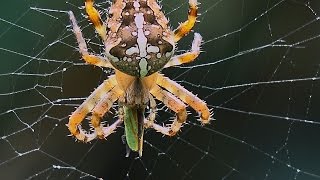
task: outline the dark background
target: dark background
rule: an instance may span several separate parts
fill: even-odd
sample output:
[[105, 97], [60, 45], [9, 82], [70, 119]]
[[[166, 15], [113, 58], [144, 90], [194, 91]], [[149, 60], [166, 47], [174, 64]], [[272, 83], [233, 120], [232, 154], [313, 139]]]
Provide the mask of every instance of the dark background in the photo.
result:
[[[73, 10], [92, 51], [98, 53], [102, 51], [93, 28], [84, 17], [83, 2], [79, 0], [62, 1], [40, 0], [13, 1], [3, 1], [0, 7], [0, 172], [0, 179], [98, 179], [192, 179], [296, 179], [301, 180], [320, 179], [320, 116], [319, 107], [320, 103], [319, 64], [320, 33], [319, 14], [320, 3], [316, 1], [290, 0], [271, 0], [267, 1], [245, 0], [201, 0], [199, 22], [194, 29], [204, 37], [203, 52], [194, 63], [164, 70], [163, 73], [206, 101], [210, 108], [214, 108], [215, 120], [210, 125], [202, 127], [196, 119], [197, 114], [192, 111], [185, 126], [177, 137], [169, 138], [150, 130], [146, 130], [143, 157], [139, 158], [132, 152], [129, 158], [125, 158], [125, 147], [120, 140], [124, 128], [120, 128], [105, 141], [96, 141], [90, 144], [77, 143], [71, 138], [65, 126], [71, 113], [112, 71], [84, 64], [80, 59], [75, 38], [69, 28], [69, 19], [64, 11]], [[188, 5], [186, 0], [163, 0], [162, 4], [173, 28], [186, 19]], [[178, 54], [190, 48], [193, 37], [192, 33], [178, 43]], [[165, 122], [173, 115], [159, 104], [158, 122]], [[104, 11], [110, 4], [98, 0], [99, 10]], [[113, 109], [113, 113], [104, 117], [111, 122], [115, 113]]]

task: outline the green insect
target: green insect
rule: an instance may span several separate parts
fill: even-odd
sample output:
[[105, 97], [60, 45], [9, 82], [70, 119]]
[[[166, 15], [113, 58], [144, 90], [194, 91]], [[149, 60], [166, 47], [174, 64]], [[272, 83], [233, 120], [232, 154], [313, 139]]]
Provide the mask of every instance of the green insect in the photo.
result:
[[[143, 144], [144, 124], [144, 110], [143, 108], [139, 108], [133, 107], [135, 108], [124, 107], [124, 115], [125, 133], [125, 137], [127, 146], [133, 151], [134, 151], [138, 152], [140, 156], [142, 156]], [[127, 157], [129, 154], [129, 149], [127, 149]]]

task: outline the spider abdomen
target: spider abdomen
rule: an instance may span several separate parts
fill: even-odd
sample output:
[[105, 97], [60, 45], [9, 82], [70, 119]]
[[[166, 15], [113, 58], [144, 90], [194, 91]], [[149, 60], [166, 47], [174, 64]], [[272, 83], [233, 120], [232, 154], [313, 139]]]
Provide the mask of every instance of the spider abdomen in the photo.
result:
[[[111, 17], [108, 24], [117, 24], [117, 28], [111, 27], [106, 42], [105, 40], [107, 57], [111, 60], [112, 65], [117, 69], [129, 75], [140, 77], [144, 77], [152, 74], [162, 69], [172, 56], [174, 52], [174, 43], [173, 36], [167, 25], [167, 21], [159, 12], [160, 7], [147, 1], [130, 1], [123, 4], [122, 8], [119, 8], [118, 11], [121, 11], [121, 20], [119, 21], [118, 17], [114, 16]], [[113, 8], [110, 13], [115, 11]]]

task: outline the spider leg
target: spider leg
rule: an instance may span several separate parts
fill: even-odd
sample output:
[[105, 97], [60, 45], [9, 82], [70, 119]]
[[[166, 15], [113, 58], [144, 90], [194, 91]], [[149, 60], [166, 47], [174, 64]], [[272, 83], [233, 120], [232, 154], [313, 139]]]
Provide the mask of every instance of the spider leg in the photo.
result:
[[151, 127], [152, 127], [159, 132], [160, 132], [165, 135], [172, 136], [174, 136], [180, 129], [183, 123], [186, 121], [187, 115], [186, 107], [184, 103], [173, 95], [167, 91], [162, 89], [157, 85], [155, 85], [150, 91], [152, 95], [156, 97], [156, 99], [160, 100], [161, 101], [168, 107], [176, 113], [176, 116], [174, 120], [171, 125], [168, 126], [170, 127], [165, 127], [154, 123], [153, 122]]
[[116, 130], [118, 126], [122, 124], [124, 120], [124, 112], [122, 107], [119, 107], [118, 111], [119, 119], [112, 124], [112, 125], [105, 127], [97, 126], [102, 128], [102, 135], [104, 136], [99, 136], [97, 132], [97, 135], [100, 138], [105, 138], [111, 134]]
[[189, 33], [193, 27], [196, 21], [198, 8], [197, 5], [198, 4], [197, 0], [189, 0], [189, 4], [188, 21], [187, 19], [184, 23], [180, 24], [178, 28], [174, 30], [174, 38], [175, 42], [177, 42], [183, 37]]
[[74, 135], [78, 140], [82, 141], [86, 141], [86, 139], [90, 139], [92, 137], [90, 137], [82, 130], [80, 125], [81, 123], [85, 118], [88, 113], [93, 109], [103, 96], [106, 93], [116, 86], [117, 82], [116, 81], [115, 75], [111, 76], [100, 85], [83, 103], [73, 112], [69, 119], [67, 126], [72, 135]]
[[68, 12], [71, 23], [72, 23], [73, 31], [76, 37], [78, 44], [79, 50], [82, 56], [82, 57], [87, 63], [92, 64], [97, 66], [113, 68], [113, 67], [109, 61], [108, 59], [102, 57], [96, 56], [92, 54], [89, 54], [88, 51], [87, 45], [84, 39], [80, 28], [77, 24], [77, 22], [74, 15], [72, 11], [70, 11]]
[[94, 0], [85, 0], [85, 5], [86, 11], [90, 20], [93, 24], [94, 25], [96, 30], [103, 40], [107, 39], [106, 38], [107, 33], [105, 24], [103, 22], [101, 19], [99, 12], [95, 9], [93, 5], [94, 5]]
[[161, 74], [160, 73], [158, 77], [156, 83], [162, 87], [166, 89], [174, 95], [176, 96], [184, 102], [189, 105], [200, 114], [200, 121], [204, 124], [205, 124], [209, 123], [210, 119], [211, 116], [210, 111], [207, 106], [206, 103], [193, 94], [177, 83], [164, 76]]
[[145, 118], [144, 124], [145, 128], [149, 128], [152, 127], [153, 124], [156, 117], [156, 102], [151, 94], [149, 95], [150, 107], [150, 113], [146, 119]]
[[[119, 120], [117, 121], [112, 125], [107, 127], [103, 127], [102, 123], [101, 125], [101, 120], [103, 116], [107, 113], [112, 106], [115, 101], [121, 96], [122, 96], [124, 92], [117, 86], [114, 87], [114, 88], [104, 95], [102, 99], [98, 102], [92, 111], [91, 124], [93, 126], [94, 130], [94, 135], [93, 140], [96, 136], [101, 139], [105, 138], [113, 132], [113, 131], [118, 126], [116, 125], [121, 123], [123, 119], [123, 112], [122, 108], [119, 108]], [[91, 139], [86, 140], [89, 141], [93, 139]]]
[[194, 35], [194, 39], [192, 44], [191, 51], [187, 52], [183, 54], [172, 57], [168, 63], [166, 64], [164, 68], [170, 67], [173, 66], [182, 65], [180, 64], [188, 63], [193, 61], [197, 58], [200, 53], [200, 46], [202, 41], [202, 37], [199, 33], [195, 33]]
[[124, 122], [124, 111], [123, 107], [119, 107], [118, 110], [118, 120], [116, 121], [111, 125], [107, 127], [103, 127], [104, 138], [105, 137], [106, 137], [115, 131], [116, 128]]

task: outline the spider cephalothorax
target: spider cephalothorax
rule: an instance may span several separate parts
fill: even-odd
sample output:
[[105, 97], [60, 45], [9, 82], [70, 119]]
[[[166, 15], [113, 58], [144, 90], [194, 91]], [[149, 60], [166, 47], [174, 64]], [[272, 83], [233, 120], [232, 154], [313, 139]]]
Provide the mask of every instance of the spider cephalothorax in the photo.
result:
[[[200, 46], [202, 39], [199, 33], [195, 33], [194, 40], [190, 51], [180, 55], [174, 55], [175, 44], [183, 37], [189, 33], [196, 22], [197, 10], [197, 0], [189, 0], [189, 11], [188, 20], [181, 24], [176, 30], [172, 31], [168, 26], [168, 22], [156, 0], [114, 0], [108, 13], [109, 17], [104, 24], [98, 12], [93, 5], [93, 0], [85, 0], [86, 11], [90, 20], [94, 25], [96, 30], [104, 42], [105, 48], [105, 58], [88, 52], [87, 46], [80, 29], [72, 12], [70, 10], [69, 14], [74, 33], [77, 39], [82, 57], [87, 63], [102, 67], [107, 67], [115, 70], [115, 74], [110, 76], [74, 111], [69, 120], [68, 127], [71, 134], [81, 141], [88, 142], [96, 138], [105, 138], [113, 132], [123, 121], [125, 125], [125, 132], [127, 143], [131, 150], [137, 151], [142, 155], [143, 134], [144, 128], [152, 128], [161, 133], [170, 136], [174, 136], [180, 129], [187, 118], [186, 103], [199, 113], [202, 124], [210, 123], [211, 115], [206, 103], [178, 84], [163, 75], [159, 73], [161, 69], [193, 61], [200, 54]], [[169, 126], [162, 126], [155, 123], [156, 111], [156, 102], [154, 98], [162, 102], [170, 109], [177, 114], [174, 120]], [[119, 105], [118, 120], [108, 127], [104, 127], [101, 121], [103, 117], [117, 100]], [[81, 128], [81, 123], [90, 112], [92, 114], [90, 123], [94, 129], [94, 132], [88, 133]], [[146, 106], [150, 106], [150, 111], [147, 117], [144, 116]]]

